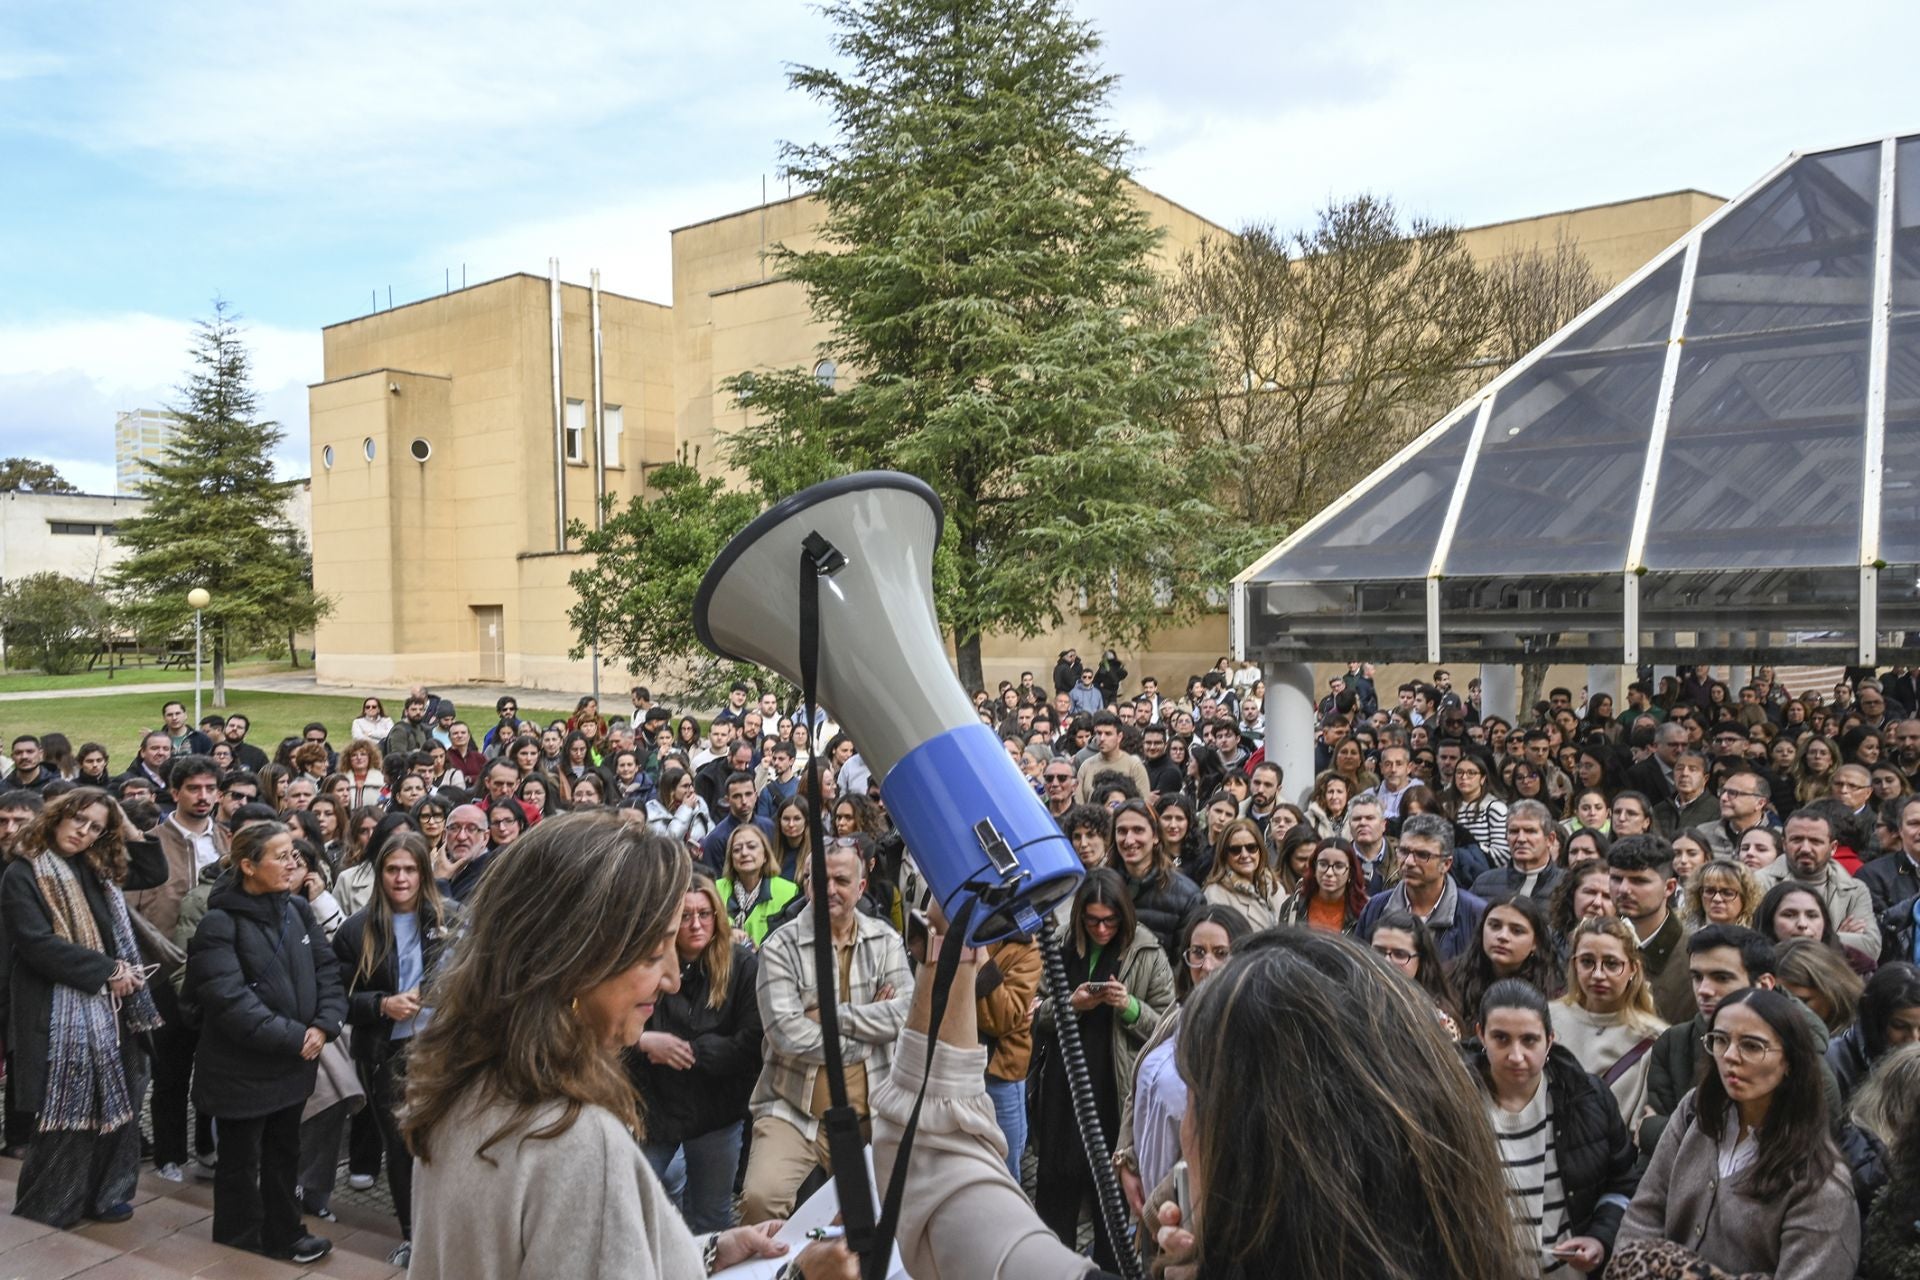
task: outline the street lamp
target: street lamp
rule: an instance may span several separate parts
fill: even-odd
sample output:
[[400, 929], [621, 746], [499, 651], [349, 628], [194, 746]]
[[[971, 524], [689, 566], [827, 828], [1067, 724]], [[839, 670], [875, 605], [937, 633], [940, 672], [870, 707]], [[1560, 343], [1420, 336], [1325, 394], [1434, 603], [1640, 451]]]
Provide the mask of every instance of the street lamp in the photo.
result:
[[187, 601], [194, 611], [195, 631], [195, 686], [194, 727], [198, 727], [202, 709], [202, 611], [210, 602], [211, 598], [207, 589], [195, 587], [187, 594]]

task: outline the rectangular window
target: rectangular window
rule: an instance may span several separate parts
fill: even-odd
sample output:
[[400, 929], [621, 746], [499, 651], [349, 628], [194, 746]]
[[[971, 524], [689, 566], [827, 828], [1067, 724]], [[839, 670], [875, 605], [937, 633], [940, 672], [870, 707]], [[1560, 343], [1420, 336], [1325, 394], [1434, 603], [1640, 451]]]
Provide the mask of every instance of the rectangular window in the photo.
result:
[[584, 462], [584, 439], [586, 431], [586, 417], [584, 401], [569, 399], [565, 403], [564, 432], [566, 461], [577, 464]]
[[49, 521], [50, 533], [58, 535], [94, 536], [98, 531], [98, 525], [87, 523], [60, 521]]
[[606, 468], [618, 468], [622, 466], [622, 443], [624, 428], [624, 415], [622, 405], [603, 405], [603, 437], [601, 443], [601, 452]]

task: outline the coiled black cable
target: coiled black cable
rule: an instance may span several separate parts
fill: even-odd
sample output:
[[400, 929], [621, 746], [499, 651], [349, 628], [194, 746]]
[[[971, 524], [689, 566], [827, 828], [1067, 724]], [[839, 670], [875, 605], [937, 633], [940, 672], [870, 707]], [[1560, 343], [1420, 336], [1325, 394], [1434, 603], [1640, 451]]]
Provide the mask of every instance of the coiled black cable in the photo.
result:
[[1021, 926], [1038, 938], [1051, 999], [1053, 1003], [1056, 1040], [1066, 1072], [1076, 1121], [1096, 1189], [1096, 1209], [1122, 1275], [1128, 1280], [1145, 1280], [1139, 1253], [1133, 1248], [1127, 1227], [1131, 1219], [1100, 1124], [1077, 1017], [1070, 1004], [1071, 988], [1056, 931], [1036, 919], [1030, 927], [1024, 919]]

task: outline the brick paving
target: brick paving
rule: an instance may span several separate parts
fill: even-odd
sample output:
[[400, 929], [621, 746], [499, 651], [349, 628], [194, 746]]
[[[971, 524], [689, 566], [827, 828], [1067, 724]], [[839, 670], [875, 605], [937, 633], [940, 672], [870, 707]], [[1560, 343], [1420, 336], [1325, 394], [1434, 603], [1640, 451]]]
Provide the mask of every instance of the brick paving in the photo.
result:
[[[399, 1242], [398, 1229], [389, 1211], [361, 1202], [369, 1193], [335, 1196], [336, 1224], [308, 1216], [309, 1229], [334, 1241], [333, 1254], [305, 1268], [211, 1243], [212, 1183], [191, 1180], [179, 1185], [157, 1177], [148, 1169], [141, 1175], [132, 1219], [118, 1224], [87, 1223], [62, 1232], [11, 1214], [0, 1216], [0, 1280], [62, 1280], [70, 1276], [92, 1280], [185, 1280], [188, 1276], [216, 1280], [288, 1280], [303, 1276], [329, 1280], [390, 1280], [405, 1273], [386, 1264], [387, 1255]], [[20, 1161], [0, 1157], [0, 1206], [13, 1204]]]

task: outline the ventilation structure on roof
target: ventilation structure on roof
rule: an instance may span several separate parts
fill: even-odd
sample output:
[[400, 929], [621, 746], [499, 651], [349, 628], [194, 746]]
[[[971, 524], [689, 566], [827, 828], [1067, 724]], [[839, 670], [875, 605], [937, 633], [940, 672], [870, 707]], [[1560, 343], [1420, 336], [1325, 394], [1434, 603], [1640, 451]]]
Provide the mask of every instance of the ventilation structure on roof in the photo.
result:
[[1458, 407], [1234, 580], [1234, 642], [1247, 657], [1269, 660], [1523, 661], [1549, 647], [1558, 662], [1744, 661], [1790, 644], [1810, 662], [1920, 661], [1920, 134], [1791, 157]]

